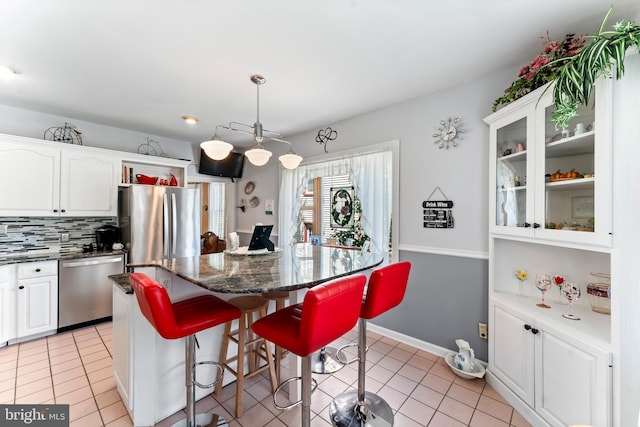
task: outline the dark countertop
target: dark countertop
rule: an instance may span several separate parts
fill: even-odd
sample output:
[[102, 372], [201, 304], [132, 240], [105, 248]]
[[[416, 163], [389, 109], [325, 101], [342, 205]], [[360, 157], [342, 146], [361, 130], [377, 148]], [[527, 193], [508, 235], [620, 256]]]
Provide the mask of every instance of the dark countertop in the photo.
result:
[[314, 286], [333, 279], [364, 271], [379, 265], [385, 260], [382, 255], [369, 252], [304, 244], [282, 247], [280, 252], [257, 255], [236, 255], [224, 253], [218, 253], [186, 258], [167, 259], [137, 264], [129, 264], [135, 271], [135, 267], [155, 266], [170, 272], [177, 276], [213, 292], [226, 293], [257, 293], [281, 290], [290, 291]]
[[121, 250], [113, 251], [110, 251], [76, 252], [61, 252], [31, 253], [27, 252], [7, 254], [0, 254], [0, 265], [14, 264], [17, 263], [41, 261], [60, 260], [66, 260], [86, 258], [124, 254], [125, 252]]
[[112, 280], [127, 294], [133, 294], [133, 290], [130, 281], [130, 273], [125, 273], [123, 274], [119, 274], [107, 276]]

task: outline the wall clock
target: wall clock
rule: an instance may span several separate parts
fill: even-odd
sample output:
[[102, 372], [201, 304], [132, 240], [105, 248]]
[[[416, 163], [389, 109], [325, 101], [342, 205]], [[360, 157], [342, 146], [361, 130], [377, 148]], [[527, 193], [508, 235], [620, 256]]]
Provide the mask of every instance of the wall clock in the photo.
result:
[[460, 135], [468, 130], [461, 128], [462, 123], [462, 119], [458, 117], [454, 119], [450, 118], [447, 121], [443, 120], [440, 121], [440, 126], [437, 132], [431, 135], [436, 138], [435, 144], [440, 143], [439, 148], [449, 148], [450, 144], [454, 147], [457, 147], [457, 140], [462, 139]]

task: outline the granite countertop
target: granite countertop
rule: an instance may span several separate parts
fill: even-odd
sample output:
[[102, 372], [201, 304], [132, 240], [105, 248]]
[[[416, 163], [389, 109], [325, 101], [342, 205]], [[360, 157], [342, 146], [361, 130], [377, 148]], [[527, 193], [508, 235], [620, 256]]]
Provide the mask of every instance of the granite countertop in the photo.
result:
[[113, 251], [73, 252], [43, 252], [35, 253], [23, 252], [7, 254], [0, 254], [0, 265], [14, 264], [17, 263], [41, 261], [60, 260], [66, 260], [86, 258], [124, 254], [126, 251], [118, 250], [112, 250]]
[[172, 273], [181, 278], [211, 291], [221, 293], [257, 293], [282, 290], [289, 291], [314, 286], [333, 279], [364, 271], [381, 264], [385, 258], [379, 254], [305, 244], [283, 247], [279, 252], [273, 252], [257, 255], [237, 255], [226, 253], [218, 253], [185, 258], [168, 259], [127, 265], [132, 268], [149, 266], [161, 268]]
[[125, 273], [123, 274], [119, 274], [107, 276], [112, 280], [127, 294], [133, 294], [133, 289], [130, 283], [130, 273]]

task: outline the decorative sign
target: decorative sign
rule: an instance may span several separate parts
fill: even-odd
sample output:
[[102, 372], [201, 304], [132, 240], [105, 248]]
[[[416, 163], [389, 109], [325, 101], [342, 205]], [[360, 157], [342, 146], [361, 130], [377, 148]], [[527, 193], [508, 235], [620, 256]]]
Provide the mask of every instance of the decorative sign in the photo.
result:
[[348, 187], [344, 188], [330, 188], [330, 214], [330, 224], [331, 228], [349, 228], [353, 226], [354, 220], [354, 208], [353, 187]]
[[[422, 205], [423, 211], [423, 228], [454, 228], [454, 220], [452, 210], [454, 204], [453, 201], [448, 200], [446, 196], [439, 187], [436, 187], [426, 201], [423, 201]], [[444, 196], [445, 200], [432, 200], [432, 197], [437, 190]]]
[[337, 131], [333, 130], [330, 126], [325, 129], [320, 129], [315, 139], [315, 141], [324, 146], [325, 153], [328, 153], [327, 147], [326, 145], [328, 141], [334, 141], [337, 137]]

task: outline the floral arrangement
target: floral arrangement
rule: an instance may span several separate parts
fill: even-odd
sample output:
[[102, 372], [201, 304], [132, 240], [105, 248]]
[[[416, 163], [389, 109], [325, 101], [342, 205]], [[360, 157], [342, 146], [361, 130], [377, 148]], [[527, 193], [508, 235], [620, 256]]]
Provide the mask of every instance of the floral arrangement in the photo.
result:
[[331, 238], [335, 238], [340, 245], [347, 245], [347, 239], [352, 239], [351, 246], [356, 247], [362, 247], [365, 242], [371, 238], [363, 231], [360, 219], [362, 213], [360, 200], [355, 196], [353, 202], [354, 221], [353, 225], [347, 229], [339, 229], [333, 232], [330, 236]]
[[501, 97], [495, 100], [493, 106], [493, 111], [496, 111], [499, 106], [503, 104], [508, 104], [553, 80], [558, 77], [560, 68], [581, 51], [585, 45], [585, 37], [581, 35], [576, 35], [572, 33], [566, 34], [563, 40], [559, 42], [551, 40], [548, 30], [545, 36], [540, 36], [543, 51], [539, 54], [527, 65], [522, 68], [518, 74], [519, 79], [515, 81], [505, 90], [505, 94]]
[[517, 279], [521, 281], [521, 282], [527, 280], [529, 276], [528, 277], [528, 273], [524, 270], [517, 268], [515, 271], [515, 275]]

